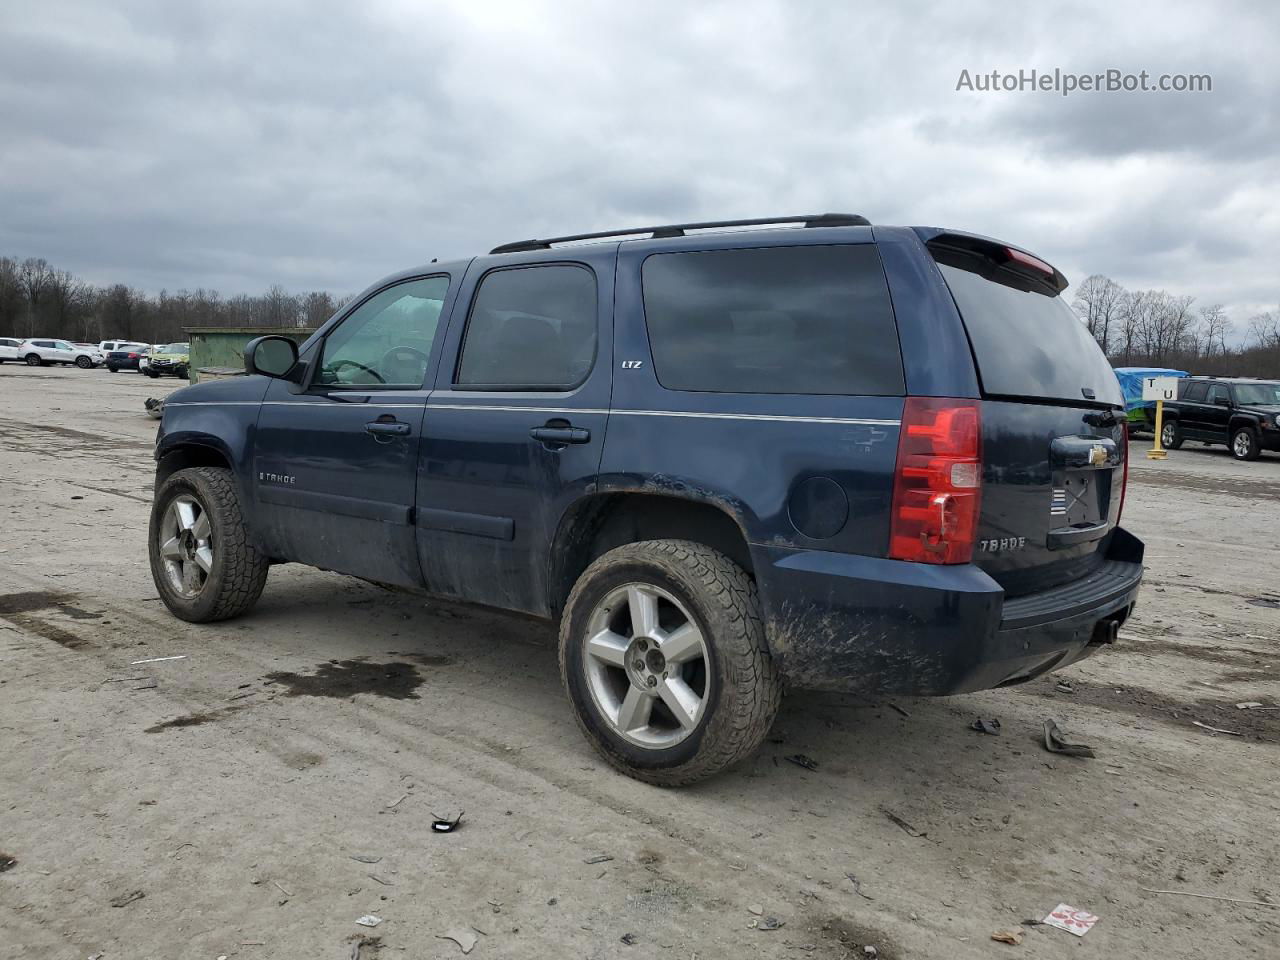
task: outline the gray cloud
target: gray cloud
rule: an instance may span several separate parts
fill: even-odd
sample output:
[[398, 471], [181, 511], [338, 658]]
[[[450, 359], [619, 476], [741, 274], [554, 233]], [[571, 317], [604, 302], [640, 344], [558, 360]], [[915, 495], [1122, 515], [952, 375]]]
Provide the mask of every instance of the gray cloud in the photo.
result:
[[[44, 257], [97, 282], [121, 280], [150, 289], [213, 286], [231, 294], [271, 285], [353, 291], [385, 273], [437, 256], [468, 255], [509, 239], [646, 222], [831, 209], [860, 211], [879, 222], [946, 224], [1006, 238], [1039, 252], [1076, 279], [1100, 271], [1129, 287], [1160, 287], [1227, 304], [1236, 322], [1280, 299], [1270, 254], [1280, 239], [1277, 97], [1280, 77], [1272, 51], [1280, 26], [1271, 4], [1159, 5], [992, 6], [986, 14], [955, 6], [734, 3], [365, 4], [123, 3], [18, 0], [7, 7], [0, 34], [0, 252]], [[959, 71], [1110, 68], [1214, 74], [1213, 93], [1142, 95], [955, 92]]]

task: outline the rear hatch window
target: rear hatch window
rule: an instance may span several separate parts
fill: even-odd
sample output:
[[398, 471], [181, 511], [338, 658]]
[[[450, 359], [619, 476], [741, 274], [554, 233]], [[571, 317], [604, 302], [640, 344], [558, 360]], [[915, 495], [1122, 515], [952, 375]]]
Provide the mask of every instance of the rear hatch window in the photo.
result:
[[967, 250], [944, 244], [929, 244], [956, 303], [968, 333], [985, 395], [996, 397], [1025, 398], [1072, 403], [1088, 401], [1121, 407], [1123, 399], [1115, 373], [1086, 327], [1060, 296], [1056, 283], [1040, 269], [1010, 259], [1001, 264], [986, 251]]

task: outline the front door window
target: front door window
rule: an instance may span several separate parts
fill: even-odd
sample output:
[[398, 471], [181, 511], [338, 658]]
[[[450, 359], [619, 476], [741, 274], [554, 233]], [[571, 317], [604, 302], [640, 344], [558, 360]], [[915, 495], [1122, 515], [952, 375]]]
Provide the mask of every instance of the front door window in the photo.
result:
[[325, 340], [316, 383], [328, 387], [344, 387], [417, 389], [422, 387], [449, 282], [448, 277], [429, 277], [395, 285], [372, 296], [343, 321]]

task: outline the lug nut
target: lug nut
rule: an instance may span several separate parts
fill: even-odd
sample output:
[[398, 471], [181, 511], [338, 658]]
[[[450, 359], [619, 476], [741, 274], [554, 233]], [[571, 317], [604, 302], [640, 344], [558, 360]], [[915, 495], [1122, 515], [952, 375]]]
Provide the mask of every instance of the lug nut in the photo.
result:
[[633, 663], [633, 667], [637, 670], [643, 670], [645, 665], [644, 661], [641, 659], [636, 659]]
[[648, 686], [652, 687], [656, 686], [657, 678], [651, 675], [646, 678], [646, 682]]

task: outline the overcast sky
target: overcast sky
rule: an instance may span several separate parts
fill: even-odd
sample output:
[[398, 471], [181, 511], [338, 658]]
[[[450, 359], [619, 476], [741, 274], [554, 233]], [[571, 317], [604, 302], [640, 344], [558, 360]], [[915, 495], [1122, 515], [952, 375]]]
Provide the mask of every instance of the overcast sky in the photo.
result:
[[[647, 223], [831, 210], [859, 212], [880, 223], [945, 225], [993, 235], [1028, 248], [1059, 266], [1074, 283], [1098, 271], [1131, 288], [1162, 288], [1226, 306], [1237, 325], [1280, 301], [1280, 55], [1280, 4], [992, 3], [984, 16], [974, 4], [804, 2], [546, 3], [305, 2], [131, 3], [6, 0], [0, 22], [0, 254], [43, 257], [93, 282], [122, 281], [148, 290], [214, 287], [225, 293], [257, 292], [271, 285], [352, 293], [382, 275], [439, 256], [467, 255], [516, 238]], [[956, 92], [961, 73], [1029, 69], [1212, 74], [1209, 93]]]

